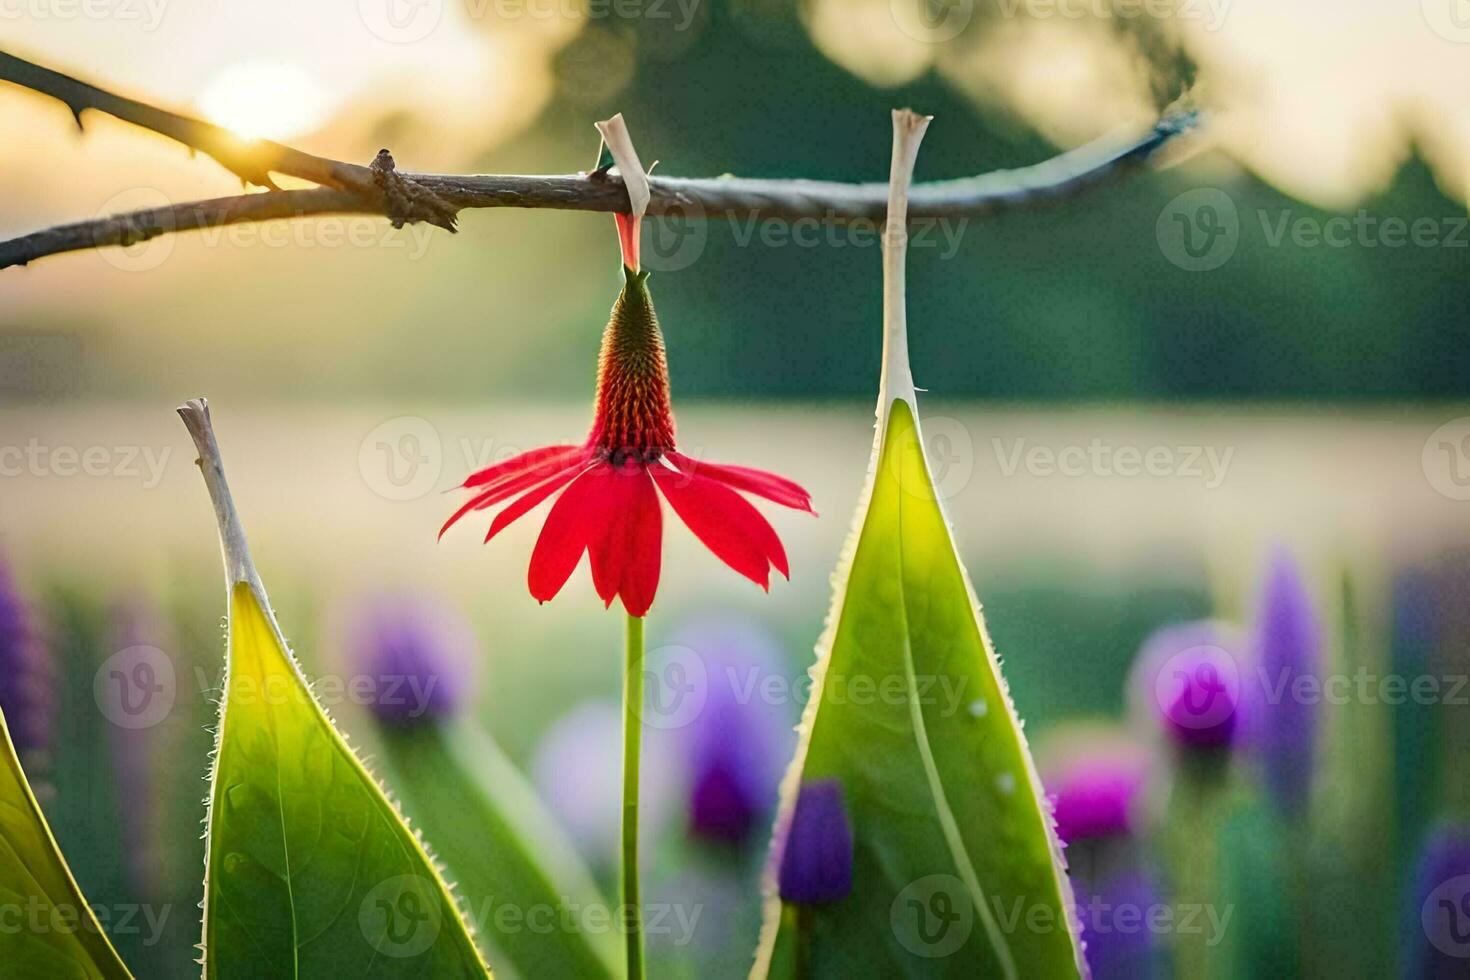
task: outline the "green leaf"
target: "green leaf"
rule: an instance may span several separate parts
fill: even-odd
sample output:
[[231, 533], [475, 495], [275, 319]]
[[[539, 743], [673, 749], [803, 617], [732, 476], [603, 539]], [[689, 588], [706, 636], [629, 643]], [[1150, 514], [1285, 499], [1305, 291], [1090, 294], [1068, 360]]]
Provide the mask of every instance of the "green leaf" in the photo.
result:
[[228, 653], [208, 811], [203, 942], [206, 977], [485, 977], [489, 975], [448, 888], [425, 849], [314, 698], [269, 609], [226, 484], [206, 406], [201, 399], [179, 409], [200, 451], [200, 463], [219, 521], [230, 601]]
[[[456, 882], [456, 890], [481, 928], [480, 936], [498, 976], [608, 978], [621, 975], [622, 946], [616, 933], [587, 925], [610, 918], [599, 910], [609, 909], [587, 869], [531, 786], [490, 737], [470, 725], [426, 725], [382, 730], [386, 775], [408, 816], [432, 841]], [[598, 908], [599, 918], [587, 915]]]
[[131, 974], [116, 953], [71, 874], [23, 772], [3, 715], [0, 711], [0, 913], [6, 917], [0, 926], [0, 972], [9, 977], [36, 978], [131, 978]]
[[809, 977], [1074, 977], [1082, 974], [1073, 900], [1038, 778], [932, 479], [921, 436], [907, 359], [903, 274], [907, 184], [926, 119], [895, 112], [894, 166], [885, 247], [885, 360], [873, 460], [845, 566], [838, 571], [832, 614], [812, 672], [814, 693], [802, 720], [798, 750], [783, 787], [780, 820], [789, 821], [798, 787], [805, 782], [835, 778], [841, 783], [853, 834], [852, 888], [844, 899], [801, 908], [784, 907], [772, 880], [754, 976], [789, 975], [803, 964]]

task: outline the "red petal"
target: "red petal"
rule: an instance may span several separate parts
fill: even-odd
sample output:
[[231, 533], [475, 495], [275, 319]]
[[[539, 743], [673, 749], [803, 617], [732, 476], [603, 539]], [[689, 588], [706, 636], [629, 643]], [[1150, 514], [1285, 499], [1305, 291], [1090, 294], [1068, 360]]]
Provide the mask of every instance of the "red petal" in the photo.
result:
[[661, 569], [661, 555], [662, 515], [660, 501], [646, 469], [634, 495], [630, 524], [629, 555], [625, 562], [621, 591], [622, 600], [628, 615], [643, 616], [652, 604], [658, 587]]
[[558, 445], [534, 449], [478, 471], [469, 476], [461, 486], [466, 489], [485, 485], [502, 478], [516, 476], [534, 467], [547, 466], [555, 466], [558, 461], [568, 462], [584, 451], [582, 446]]
[[633, 616], [642, 616], [651, 604], [657, 587], [661, 557], [661, 513], [658, 499], [646, 467], [641, 464], [632, 464], [611, 472], [604, 529], [589, 545], [593, 578], [598, 594], [608, 606], [620, 593], [626, 610]]
[[629, 552], [627, 543], [632, 504], [639, 480], [647, 481], [641, 465], [635, 464], [622, 468], [608, 468], [606, 519], [603, 527], [589, 545], [590, 564], [595, 590], [608, 607], [618, 593]]
[[783, 575], [790, 576], [784, 550], [774, 530], [751, 504], [730, 488], [697, 472], [681, 473], [657, 465], [650, 468], [651, 475], [677, 514], [697, 537], [718, 557], [735, 570], [763, 587], [768, 589], [769, 575], [768, 564], [773, 564]]
[[641, 218], [616, 212], [614, 215], [619, 235], [620, 248], [624, 265], [635, 272], [639, 271], [639, 231]]
[[[474, 496], [451, 516], [441, 528], [439, 535], [441, 539], [448, 529], [470, 511], [484, 509], [502, 501], [568, 468], [566, 455], [558, 453], [545, 462], [533, 465], [530, 469], [515, 475], [504, 475], [496, 479], [492, 485]], [[582, 464], [581, 459], [574, 459], [570, 468], [574, 469]]]
[[602, 527], [608, 490], [607, 480], [611, 468], [606, 464], [598, 464], [581, 472], [552, 507], [532, 554], [528, 575], [528, 584], [532, 596], [541, 602], [548, 601], [558, 593], [576, 567], [583, 553]]
[[695, 460], [677, 452], [666, 452], [666, 456], [684, 473], [699, 472], [736, 489], [756, 495], [788, 507], [813, 513], [809, 493], [796, 483], [778, 475], [748, 467], [718, 464]]
[[565, 485], [583, 471], [580, 464], [560, 473], [523, 495], [498, 513], [492, 522], [485, 538], [486, 543], [516, 520], [523, 516]]

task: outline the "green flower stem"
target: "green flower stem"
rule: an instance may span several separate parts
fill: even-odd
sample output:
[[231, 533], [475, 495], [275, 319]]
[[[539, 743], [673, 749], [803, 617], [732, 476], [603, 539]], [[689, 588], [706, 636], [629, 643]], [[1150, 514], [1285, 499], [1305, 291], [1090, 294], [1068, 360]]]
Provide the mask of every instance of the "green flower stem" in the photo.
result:
[[814, 912], [812, 907], [806, 904], [796, 905], [796, 940], [797, 944], [796, 963], [796, 980], [809, 980], [813, 976], [812, 961], [812, 939]]
[[644, 642], [644, 623], [642, 618], [629, 615], [626, 624], [626, 668], [624, 680], [624, 762], [623, 777], [621, 902], [625, 910], [627, 980], [642, 980], [645, 974], [641, 911], [638, 876], [638, 835], [639, 775], [642, 721]]

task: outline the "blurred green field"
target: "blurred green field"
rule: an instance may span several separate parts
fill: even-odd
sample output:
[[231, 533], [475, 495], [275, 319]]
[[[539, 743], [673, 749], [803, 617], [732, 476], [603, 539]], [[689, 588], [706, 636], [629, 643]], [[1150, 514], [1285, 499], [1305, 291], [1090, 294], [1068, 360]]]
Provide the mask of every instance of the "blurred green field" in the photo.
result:
[[[1353, 573], [1363, 642], [1387, 649], [1394, 578], [1410, 567], [1433, 567], [1464, 542], [1463, 506], [1425, 445], [1456, 408], [1347, 413], [1258, 408], [1023, 410], [934, 401], [924, 419], [937, 477], [1019, 710], [1035, 740], [1065, 721], [1125, 715], [1124, 676], [1141, 641], [1159, 625], [1212, 615], [1247, 622], [1267, 549], [1282, 542], [1298, 555], [1336, 644], [1342, 638], [1340, 577]], [[171, 909], [163, 944], [119, 936], [122, 955], [157, 977], [192, 973], [178, 952], [197, 938], [203, 779], [221, 663], [223, 602], [212, 516], [182, 428], [166, 404], [0, 409], [7, 446], [31, 446], [24, 472], [4, 476], [2, 544], [26, 595], [42, 608], [58, 656], [60, 709], [55, 751], [38, 764], [48, 817], [93, 902], [155, 901]], [[578, 434], [587, 419], [583, 406], [501, 403], [470, 411], [407, 402], [338, 410], [252, 406], [221, 399], [212, 405], [229, 477], [283, 625], [312, 675], [350, 675], [342, 618], [351, 597], [384, 592], [442, 595], [471, 623], [479, 645], [476, 713], [518, 764], [528, 769], [553, 723], [581, 705], [617, 702], [621, 617], [604, 611], [581, 575], [551, 605], [537, 607], [522, 585], [535, 520], [482, 547], [477, 527], [458, 528], [438, 544], [434, 534], [458, 498], [444, 493], [478, 462]], [[792, 581], [774, 583], [769, 598], [727, 573], [680, 528], [668, 535], [665, 583], [649, 619], [651, 649], [711, 622], [740, 623], [772, 643], [796, 692], [829, 603], [828, 578], [845, 535], [870, 450], [871, 408], [852, 405], [693, 406], [679, 413], [681, 445], [703, 458], [753, 461], [796, 478], [812, 491], [821, 519], [783, 512], [772, 516], [791, 553]], [[671, 976], [743, 971], [755, 933], [754, 889], [764, 843], [742, 850], [711, 848], [682, 834], [677, 771], [653, 774], [668, 799], [648, 878], [651, 895], [696, 895], [706, 914], [694, 944], [652, 948]], [[114, 647], [108, 610], [122, 600], [157, 610], [156, 641], [176, 665], [172, 708], [156, 727], [125, 732], [95, 710], [93, 678]], [[360, 706], [340, 698], [332, 711], [372, 757], [373, 730]], [[1154, 452], [1155, 473], [1130, 474], [1128, 448]], [[1444, 777], [1446, 799], [1465, 774], [1458, 763]]]

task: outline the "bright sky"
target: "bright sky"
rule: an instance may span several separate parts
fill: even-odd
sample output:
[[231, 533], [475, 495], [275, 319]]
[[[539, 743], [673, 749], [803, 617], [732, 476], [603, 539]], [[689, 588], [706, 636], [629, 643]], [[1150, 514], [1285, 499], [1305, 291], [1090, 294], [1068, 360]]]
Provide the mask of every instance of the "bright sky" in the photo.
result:
[[[1343, 206], [1388, 181], [1407, 149], [1399, 125], [1410, 120], [1422, 131], [1443, 185], [1464, 196], [1470, 159], [1470, 0], [953, 0], [943, 8], [955, 19], [928, 25], [891, 16], [906, 0], [813, 0], [809, 22], [818, 44], [836, 61], [882, 85], [903, 82], [934, 66], [976, 99], [1006, 105], [1064, 144], [1074, 144], [1148, 117], [1147, 106], [1118, 46], [1091, 15], [1122, 16], [1139, 9], [1176, 9], [1168, 23], [1183, 35], [1200, 62], [1204, 102], [1229, 109], [1213, 123], [1213, 135], [1238, 159], [1290, 193], [1321, 204]], [[963, 26], [967, 12], [992, 1], [999, 15], [977, 43], [962, 47], [931, 43]]]
[[[0, 0], [3, 47], [170, 106], [182, 106], [247, 132], [297, 140], [328, 155], [363, 154], [366, 125], [400, 106], [424, 115], [433, 139], [399, 154], [402, 165], [420, 169], [460, 167], [468, 155], [527, 126], [551, 94], [550, 56], [581, 27], [570, 0], [349, 0], [337, 5], [267, 0], [240, 3], [164, 0]], [[1320, 204], [1344, 206], [1387, 181], [1407, 150], [1400, 123], [1414, 121], [1447, 189], [1463, 195], [1470, 162], [1470, 0], [1178, 0], [1173, 22], [1201, 58], [1205, 101], [1227, 107], [1212, 132], [1236, 157], [1287, 191]], [[935, 29], [896, 15], [905, 0], [814, 0], [807, 9], [807, 23], [817, 44], [838, 63], [880, 84], [899, 84], [932, 67], [979, 101], [1005, 105], [1065, 145], [1084, 141], [1119, 125], [1142, 122], [1149, 113], [1124, 55], [1092, 17], [1169, 0], [993, 0], [1001, 14], [975, 44], [932, 44]], [[28, 134], [3, 150], [8, 194], [0, 231], [17, 232], [44, 220], [75, 218], [92, 212], [120, 188], [167, 180], [170, 194], [223, 193], [218, 169], [100, 122], [78, 142], [59, 107], [0, 92], [0, 131]], [[957, 27], [981, 0], [952, 0]]]

